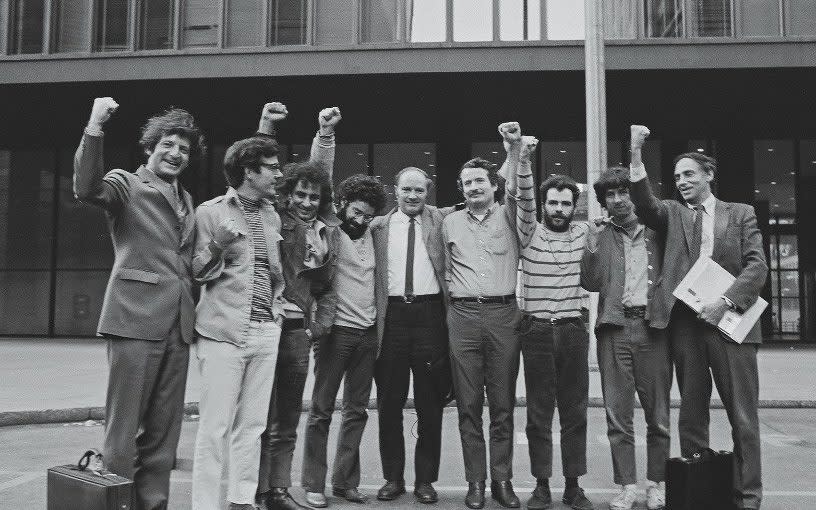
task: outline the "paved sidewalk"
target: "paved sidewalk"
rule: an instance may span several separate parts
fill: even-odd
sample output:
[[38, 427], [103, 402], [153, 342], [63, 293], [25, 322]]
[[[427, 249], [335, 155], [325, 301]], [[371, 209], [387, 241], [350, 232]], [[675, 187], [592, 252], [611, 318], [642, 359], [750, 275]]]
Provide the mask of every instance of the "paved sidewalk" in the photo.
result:
[[[87, 339], [0, 338], [0, 371], [3, 381], [0, 393], [0, 426], [6, 425], [99, 419], [104, 405], [107, 376], [106, 348], [103, 339]], [[763, 407], [816, 407], [816, 345], [769, 345], [761, 346], [759, 354], [760, 384], [760, 399]], [[200, 378], [193, 347], [185, 401], [196, 404], [199, 400]], [[601, 396], [599, 374], [594, 370], [590, 375], [590, 391], [591, 405], [600, 405]], [[522, 370], [517, 382], [517, 393], [520, 403], [524, 402], [525, 390]], [[305, 394], [306, 400], [310, 397], [314, 378], [310, 371]], [[672, 390], [672, 399], [679, 399], [676, 383]], [[188, 411], [194, 413], [198, 406], [192, 405]], [[372, 393], [372, 400], [375, 396], [376, 386]], [[715, 389], [714, 400], [718, 399]]]

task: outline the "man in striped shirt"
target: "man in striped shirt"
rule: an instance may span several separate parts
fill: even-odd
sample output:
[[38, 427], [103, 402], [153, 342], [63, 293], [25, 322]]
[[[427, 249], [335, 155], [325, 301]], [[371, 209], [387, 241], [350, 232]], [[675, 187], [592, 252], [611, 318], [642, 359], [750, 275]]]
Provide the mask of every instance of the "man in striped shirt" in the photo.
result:
[[[533, 510], [550, 508], [552, 504], [549, 482], [552, 472], [552, 422], [554, 409], [557, 401], [561, 426], [561, 446], [563, 473], [566, 481], [563, 502], [577, 510], [591, 509], [592, 505], [578, 484], [578, 477], [586, 473], [586, 450], [588, 383], [588, 350], [589, 336], [582, 317], [582, 304], [585, 292], [580, 286], [580, 264], [587, 235], [587, 226], [583, 223], [571, 223], [580, 191], [574, 180], [564, 175], [551, 175], [540, 185], [540, 195], [543, 201], [543, 224], [536, 221], [535, 195], [529, 169], [529, 157], [521, 157], [519, 169], [517, 219], [520, 247], [519, 299], [523, 317], [519, 329], [524, 367], [527, 401], [527, 431], [532, 473], [538, 482], [526, 507]], [[513, 193], [513, 189], [508, 180], [508, 192]]]

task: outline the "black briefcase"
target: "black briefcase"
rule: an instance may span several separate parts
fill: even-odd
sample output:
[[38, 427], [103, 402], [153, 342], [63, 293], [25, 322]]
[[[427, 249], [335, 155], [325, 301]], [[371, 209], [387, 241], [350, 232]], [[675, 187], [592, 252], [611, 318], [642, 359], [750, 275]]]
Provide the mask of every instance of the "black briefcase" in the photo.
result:
[[733, 502], [734, 491], [733, 480], [733, 453], [725, 451], [714, 451], [709, 448], [693, 455], [689, 458], [682, 457], [668, 459], [666, 465], [666, 510], [731, 510], [737, 508]]
[[54, 467], [47, 470], [47, 510], [131, 510], [132, 481], [109, 472], [103, 469], [93, 469], [88, 467], [93, 457], [101, 459], [101, 455], [93, 450], [88, 450], [77, 465], [66, 465]]

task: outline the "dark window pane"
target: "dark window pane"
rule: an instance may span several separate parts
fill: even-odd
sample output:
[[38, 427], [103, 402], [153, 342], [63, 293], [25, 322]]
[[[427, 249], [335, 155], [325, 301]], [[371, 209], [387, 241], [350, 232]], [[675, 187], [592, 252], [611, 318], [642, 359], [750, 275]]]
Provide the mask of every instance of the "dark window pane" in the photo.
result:
[[361, 5], [361, 42], [392, 42], [398, 40], [398, 8], [399, 2], [396, 0], [362, 0]]
[[50, 273], [46, 271], [16, 271], [10, 272], [0, 271], [0, 334], [7, 335], [24, 334], [29, 335], [44, 335], [48, 333], [50, 291]]
[[646, 32], [648, 37], [660, 38], [669, 37], [682, 37], [684, 33], [684, 19], [683, 0], [647, 0], [646, 5], [646, 22], [647, 28]]
[[230, 47], [255, 46], [264, 46], [263, 35], [263, 20], [260, 14], [263, 10], [263, 0], [229, 0], [227, 3], [227, 33], [226, 44]]
[[174, 4], [174, 0], [142, 0], [141, 32], [142, 36], [141, 41], [141, 49], [168, 49], [173, 47]]
[[[364, 144], [338, 144], [336, 148], [335, 159], [333, 170], [333, 183], [335, 187], [346, 178], [354, 174], [360, 173], [369, 175], [368, 145]], [[296, 144], [292, 146], [291, 161], [305, 161], [309, 159], [310, 151], [310, 145]]]
[[54, 333], [58, 335], [94, 336], [96, 332], [105, 290], [110, 272], [106, 271], [58, 271], [56, 279]]
[[799, 294], [799, 275], [798, 271], [780, 271], [779, 276], [781, 279], [781, 289], [780, 296], [784, 298], [798, 298]]
[[686, 5], [687, 11], [689, 34], [690, 37], [715, 37], [730, 36], [732, 32], [731, 27], [731, 0], [688, 0]]
[[811, 36], [816, 35], [816, 3], [812, 0], [786, 0], [786, 7], [785, 11], [787, 15], [786, 26], [786, 34], [796, 36]]
[[800, 333], [800, 321], [801, 317], [800, 308], [800, 303], [798, 298], [794, 299], [786, 299], [784, 297], [781, 301], [781, 333]]
[[131, 37], [131, 10], [128, 0], [98, 0], [96, 15], [96, 46], [98, 51], [120, 51], [129, 49]]
[[800, 175], [803, 177], [816, 177], [816, 140], [800, 140]]
[[54, 43], [54, 52], [84, 52], [90, 50], [90, 20], [91, 0], [57, 0], [52, 5], [52, 19]]
[[788, 140], [754, 140], [754, 163], [755, 197], [757, 201], [767, 202], [770, 218], [781, 223], [789, 223], [795, 219], [796, 209], [793, 141]]
[[12, 0], [11, 21], [10, 54], [43, 53], [43, 31], [45, 4], [45, 0]]
[[799, 265], [798, 260], [798, 237], [795, 235], [780, 235], [779, 240], [780, 269], [798, 269]]
[[270, 5], [272, 15], [271, 18], [272, 25], [271, 30], [273, 45], [302, 45], [307, 43], [307, 10], [308, 4], [307, 0], [273, 0]]
[[779, 17], [779, 4], [778, 0], [742, 0], [741, 5], [742, 36], [780, 36]]
[[[374, 155], [373, 166], [374, 174], [385, 184], [388, 195], [388, 199], [385, 211], [391, 210], [396, 204], [394, 193], [395, 178], [397, 173], [405, 167], [416, 167], [425, 171], [431, 179], [435, 179], [436, 162], [435, 143], [386, 143], [374, 145]], [[427, 197], [427, 203], [432, 204], [436, 203], [435, 189], [432, 185]]]
[[218, 27], [221, 7], [220, 2], [215, 2], [211, 0], [183, 0], [182, 47], [215, 47], [218, 43]]

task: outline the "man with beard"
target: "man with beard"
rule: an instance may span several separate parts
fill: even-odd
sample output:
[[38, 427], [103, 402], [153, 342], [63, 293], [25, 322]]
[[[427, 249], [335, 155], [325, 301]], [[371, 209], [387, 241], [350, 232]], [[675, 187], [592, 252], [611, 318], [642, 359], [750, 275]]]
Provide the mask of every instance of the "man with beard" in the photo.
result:
[[[561, 450], [565, 489], [562, 501], [576, 510], [587, 510], [593, 507], [578, 484], [578, 477], [586, 473], [586, 451], [588, 384], [588, 350], [589, 336], [583, 320], [582, 305], [585, 294], [580, 285], [580, 263], [586, 239], [587, 224], [571, 222], [580, 192], [574, 180], [564, 175], [551, 175], [540, 185], [544, 222], [537, 223], [535, 201], [520, 203], [517, 209], [520, 238], [521, 264], [520, 305], [524, 313], [519, 329], [523, 359], [527, 401], [527, 432], [532, 474], [538, 482], [527, 504], [528, 509], [537, 510], [550, 508], [552, 504], [549, 482], [552, 472], [552, 418], [557, 401], [561, 428]], [[529, 168], [529, 158], [523, 158], [520, 166]], [[525, 192], [524, 183], [519, 181], [519, 194]]]
[[[264, 501], [268, 510], [293, 510], [301, 507], [288, 492], [291, 482], [291, 467], [302, 406], [302, 398], [309, 365], [309, 354], [312, 344], [327, 333], [334, 320], [336, 296], [333, 286], [339, 236], [339, 222], [333, 212], [331, 174], [335, 151], [334, 130], [341, 117], [339, 108], [325, 108], [318, 114], [319, 130], [313, 141], [310, 161], [302, 163], [291, 163], [285, 166], [283, 174], [277, 185], [281, 219], [281, 259], [284, 282], [283, 303], [284, 317], [266, 428], [262, 436], [260, 468], [257, 499]], [[268, 103], [263, 109], [258, 132], [258, 136], [273, 137], [275, 132], [273, 123], [287, 117], [288, 111], [282, 103]]]
[[95, 98], [90, 117], [74, 159], [74, 193], [79, 200], [104, 209], [113, 243], [115, 259], [105, 294], [97, 333], [107, 339], [109, 371], [103, 453], [106, 465], [111, 471], [134, 481], [133, 508], [137, 510], [157, 510], [167, 508], [171, 472], [181, 431], [185, 387], [189, 358], [189, 346], [194, 334], [194, 312], [192, 260], [195, 241], [193, 200], [177, 179], [188, 166], [196, 164], [204, 147], [203, 138], [191, 115], [184, 110], [172, 109], [149, 119], [142, 129], [140, 142], [147, 161], [134, 172], [117, 169], [104, 173], [103, 126], [119, 106], [111, 97]]
[[306, 426], [302, 482], [308, 504], [319, 509], [328, 505], [324, 494], [327, 468], [327, 445], [329, 428], [340, 383], [344, 379], [343, 413], [332, 479], [332, 493], [351, 502], [365, 503], [368, 498], [357, 490], [360, 480], [359, 446], [367, 419], [366, 409], [369, 399], [378, 347], [378, 339], [376, 326], [375, 259], [372, 235], [368, 227], [377, 212], [384, 207], [386, 200], [385, 189], [378, 179], [357, 173], [338, 185], [336, 200], [342, 233], [338, 237], [338, 257], [334, 286], [337, 297], [336, 313], [330, 334], [318, 339], [316, 350], [315, 382], [310, 413]]
[[[449, 214], [442, 223], [446, 258], [446, 280], [450, 294], [447, 320], [450, 338], [450, 354], [453, 383], [456, 397], [466, 478], [469, 486], [464, 503], [470, 508], [483, 508], [487, 465], [482, 423], [484, 395], [487, 390], [490, 417], [490, 457], [491, 497], [509, 509], [521, 506], [512, 486], [513, 416], [519, 359], [519, 341], [515, 330], [519, 314], [515, 295], [518, 260], [518, 239], [514, 197], [508, 196], [508, 204], [502, 205], [495, 202], [494, 195], [497, 189], [498, 177], [495, 165], [481, 158], [475, 158], [463, 164], [457, 183], [466, 200], [466, 209]], [[499, 130], [507, 146], [508, 184], [514, 188], [522, 142], [519, 124], [513, 122], [500, 125]], [[517, 175], [523, 189], [532, 189], [532, 176], [527, 165], [525, 174]]]
[[672, 379], [668, 340], [665, 329], [652, 327], [652, 319], [656, 316], [653, 282], [658, 281], [663, 253], [663, 241], [658, 233], [642, 225], [635, 214], [630, 197], [629, 168], [613, 167], [603, 173], [594, 185], [597, 199], [609, 214], [598, 227], [591, 224], [581, 266], [581, 284], [584, 289], [600, 293], [596, 326], [598, 359], [613, 463], [614, 482], [622, 488], [609, 504], [610, 510], [630, 510], [635, 502], [637, 489], [633, 419], [634, 392], [639, 396], [647, 425], [647, 509], [652, 510], [662, 509], [665, 504], [665, 462], [669, 455], [670, 440], [669, 425], [669, 395]]

